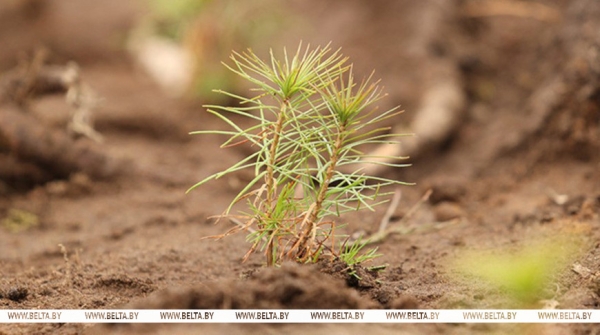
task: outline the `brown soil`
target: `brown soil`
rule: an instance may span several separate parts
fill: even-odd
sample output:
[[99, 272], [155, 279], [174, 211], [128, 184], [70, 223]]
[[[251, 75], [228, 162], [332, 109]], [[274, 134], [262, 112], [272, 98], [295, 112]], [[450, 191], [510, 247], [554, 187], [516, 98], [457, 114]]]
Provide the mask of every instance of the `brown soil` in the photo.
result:
[[[222, 138], [186, 135], [190, 131], [224, 126], [196, 103], [170, 99], [130, 61], [118, 42], [143, 12], [133, 2], [111, 1], [42, 2], [22, 0], [29, 6], [0, 5], [0, 69], [13, 68], [19, 52], [44, 44], [50, 48], [53, 62], [77, 61], [88, 84], [104, 99], [96, 114], [96, 128], [106, 139], [99, 146], [105, 155], [124, 162], [124, 171], [110, 178], [96, 179], [80, 173], [32, 186], [28, 181], [0, 180], [0, 219], [9, 218], [16, 209], [34, 214], [40, 222], [18, 232], [0, 226], [0, 309], [170, 308], [522, 308], [502, 291], [475, 279], [455, 276], [451, 262], [464, 249], [515, 248], [536, 239], [580, 232], [584, 237], [580, 256], [556, 276], [539, 300], [555, 300], [560, 308], [596, 309], [600, 303], [600, 80], [600, 2], [549, 0], [543, 3], [556, 9], [561, 18], [547, 21], [528, 16], [500, 15], [473, 18], [459, 11], [448, 12], [426, 46], [419, 43], [419, 36], [429, 34], [425, 17], [439, 1], [420, 2], [389, 0], [373, 5], [363, 1], [333, 1], [309, 7], [297, 2], [294, 9], [306, 15], [318, 37], [303, 36], [304, 40], [318, 42], [333, 40], [365, 73], [376, 67], [390, 96], [385, 105], [401, 103], [407, 111], [398, 122], [410, 121], [425, 87], [435, 78], [437, 62], [453, 63], [459, 70], [469, 102], [459, 128], [448, 138], [415, 161], [412, 167], [386, 172], [388, 176], [417, 184], [402, 188], [403, 198], [390, 225], [394, 225], [431, 188], [434, 194], [405, 223], [407, 233], [392, 235], [376, 245], [381, 256], [373, 264], [388, 264], [384, 272], [372, 273], [360, 267], [361, 282], [352, 279], [338, 263], [311, 265], [284, 264], [281, 268], [265, 268], [260, 253], [240, 262], [248, 247], [242, 234], [215, 241], [200, 238], [225, 231], [227, 223], [215, 224], [207, 217], [221, 213], [246, 179], [244, 175], [223, 179], [186, 194], [190, 185], [242, 158], [245, 152], [218, 149]], [[256, 333], [396, 333], [401, 329], [409, 334], [514, 332], [594, 334], [593, 325], [502, 326], [482, 325], [156, 325], [10, 324], [0, 326], [0, 334], [52, 333], [121, 334]], [[62, 96], [53, 96], [29, 102], [29, 109], [51, 128], [62, 129], [69, 115]], [[361, 212], [345, 218], [347, 234], [376, 232], [386, 207], [374, 212]], [[456, 10], [470, 1], [448, 1]], [[572, 271], [575, 261], [587, 271]], [[425, 47], [425, 57], [412, 50]], [[566, 195], [566, 202], [560, 202], [555, 195]]]

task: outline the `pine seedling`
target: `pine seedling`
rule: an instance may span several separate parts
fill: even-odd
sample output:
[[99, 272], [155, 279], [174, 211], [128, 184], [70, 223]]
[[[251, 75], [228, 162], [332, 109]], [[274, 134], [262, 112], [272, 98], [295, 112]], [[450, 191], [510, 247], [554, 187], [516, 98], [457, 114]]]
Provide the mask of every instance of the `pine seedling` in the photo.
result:
[[[301, 43], [294, 55], [289, 55], [284, 48], [283, 58], [277, 58], [271, 50], [269, 61], [262, 60], [251, 50], [241, 53], [233, 52], [230, 64], [225, 64], [229, 69], [253, 85], [254, 96], [248, 97], [222, 91], [217, 91], [240, 102], [236, 107], [213, 105], [206, 106], [210, 112], [231, 126], [232, 130], [218, 130], [196, 131], [191, 134], [216, 134], [230, 136], [221, 146], [226, 148], [249, 142], [256, 151], [228, 168], [209, 176], [195, 185], [190, 190], [210, 181], [244, 169], [254, 169], [254, 177], [234, 198], [221, 217], [233, 217], [233, 206], [246, 201], [247, 209], [234, 216], [239, 225], [216, 237], [223, 237], [241, 230], [249, 231], [247, 239], [252, 245], [245, 258], [258, 249], [265, 252], [267, 265], [272, 266], [286, 259], [302, 262], [317, 261], [325, 253], [341, 256], [336, 251], [335, 218], [347, 212], [375, 206], [384, 202], [388, 193], [382, 191], [386, 186], [402, 183], [395, 180], [365, 175], [359, 167], [371, 158], [360, 151], [360, 147], [385, 143], [396, 143], [399, 135], [388, 133], [389, 127], [376, 126], [381, 122], [398, 114], [397, 108], [377, 113], [373, 105], [384, 96], [377, 82], [372, 82], [372, 75], [359, 83], [355, 81], [352, 68], [339, 50], [333, 51], [328, 47], [303, 48]], [[231, 114], [251, 119], [251, 126], [242, 127], [232, 119]], [[355, 263], [361, 249], [342, 248], [353, 251], [349, 261]], [[381, 163], [381, 159], [373, 159], [374, 164], [404, 166], [396, 163]]]
[[343, 245], [339, 255], [340, 260], [347, 264], [351, 269], [357, 264], [366, 262], [377, 257], [381, 255], [377, 253], [377, 248], [372, 249], [362, 254], [358, 253], [367, 245], [368, 241], [364, 241], [360, 238], [351, 244], [347, 247]]

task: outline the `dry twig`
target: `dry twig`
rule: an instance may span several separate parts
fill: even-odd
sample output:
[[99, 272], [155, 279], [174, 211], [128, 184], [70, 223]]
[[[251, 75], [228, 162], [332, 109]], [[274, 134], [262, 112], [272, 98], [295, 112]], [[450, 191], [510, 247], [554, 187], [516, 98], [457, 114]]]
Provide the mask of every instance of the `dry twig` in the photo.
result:
[[97, 142], [102, 142], [102, 137], [93, 127], [92, 113], [100, 99], [96, 95], [90, 87], [81, 81], [80, 69], [74, 62], [70, 62], [65, 66], [45, 65], [46, 51], [39, 51], [28, 64], [21, 65], [15, 69], [3, 75], [0, 84], [0, 103], [13, 102], [20, 106], [25, 106], [30, 99], [48, 94], [65, 93], [66, 102], [72, 108], [71, 119], [68, 125], [68, 130], [77, 135], [83, 135]]
[[32, 98], [59, 93], [65, 94], [67, 103], [72, 108], [71, 119], [67, 127], [71, 134], [87, 136], [96, 142], [102, 141], [102, 136], [93, 129], [91, 114], [98, 101], [98, 99], [92, 90], [82, 82], [78, 66], [74, 62], [63, 66], [45, 65], [46, 53], [41, 51], [36, 53], [32, 60], [4, 74], [0, 79], [0, 148], [3, 152], [0, 157], [3, 167], [0, 171], [0, 178], [6, 178], [18, 185], [24, 185], [46, 181], [56, 177], [67, 177], [74, 172], [80, 171], [92, 177], [107, 177], [113, 175], [119, 167], [120, 163], [105, 155], [90, 141], [75, 141], [65, 132], [49, 128], [32, 114], [27, 112], [27, 104]]
[[405, 215], [398, 222], [395, 227], [386, 228], [385, 226], [382, 231], [381, 226], [378, 232], [366, 238], [365, 240], [369, 244], [380, 242], [392, 234], [405, 234], [412, 231], [416, 229], [416, 227], [408, 227], [404, 225], [421, 206], [424, 203], [428, 201], [432, 193], [432, 190], [428, 190], [417, 203], [415, 203]]
[[402, 194], [400, 189], [396, 187], [396, 189], [388, 207], [380, 223], [379, 232], [382, 232], [386, 230], [389, 223], [392, 217], [400, 202]]

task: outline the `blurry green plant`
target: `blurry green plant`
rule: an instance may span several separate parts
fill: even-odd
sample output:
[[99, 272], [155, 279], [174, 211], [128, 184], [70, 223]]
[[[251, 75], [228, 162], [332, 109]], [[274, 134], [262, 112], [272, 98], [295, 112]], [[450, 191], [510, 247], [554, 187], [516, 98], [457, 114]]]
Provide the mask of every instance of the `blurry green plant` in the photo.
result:
[[556, 275], [574, 261], [578, 254], [581, 243], [579, 236], [568, 236], [568, 237], [531, 241], [525, 246], [518, 250], [511, 251], [507, 250], [497, 250], [493, 253], [489, 252], [466, 252], [459, 255], [453, 264], [454, 269], [463, 275], [474, 276], [489, 284], [505, 291], [523, 309], [531, 306], [543, 298], [543, 295]]
[[282, 25], [299, 24], [296, 19], [278, 0], [260, 0], [248, 1], [226, 0], [148, 0], [151, 14], [146, 24], [151, 26], [154, 33], [171, 39], [179, 43], [193, 55], [194, 61], [193, 81], [189, 90], [192, 95], [201, 99], [206, 102], [219, 103], [223, 102], [225, 96], [214, 94], [212, 89], [219, 87], [229, 90], [239, 90], [241, 85], [236, 76], [226, 69], [220, 66], [220, 62], [230, 54], [232, 50], [243, 48], [249, 45], [260, 45], [271, 39]]
[[8, 230], [9, 232], [16, 233], [23, 231], [29, 230], [31, 228], [39, 226], [39, 221], [40, 221], [38, 216], [30, 212], [14, 208], [10, 208], [8, 212], [6, 218], [2, 219], [1, 226]]
[[[347, 58], [327, 47], [305, 48], [300, 44], [295, 54], [290, 56], [285, 49], [281, 60], [270, 52], [270, 60], [264, 62], [250, 50], [242, 53], [232, 53], [229, 69], [252, 84], [255, 96], [249, 98], [222, 91], [217, 91], [240, 102], [234, 107], [215, 105], [206, 106], [209, 112], [226, 122], [233, 130], [228, 131], [210, 130], [193, 132], [193, 134], [217, 134], [230, 136], [221, 147], [230, 147], [246, 143], [251, 144], [257, 151], [227, 169], [209, 176], [191, 188], [195, 188], [207, 182], [244, 169], [254, 169], [254, 177], [238, 194], [222, 216], [228, 216], [241, 223], [218, 238], [243, 230], [251, 231], [247, 238], [253, 244], [244, 259], [257, 249], [265, 250], [268, 266], [275, 265], [285, 259], [292, 259], [301, 262], [317, 261], [325, 252], [337, 256], [352, 264], [376, 256], [373, 252], [359, 257], [359, 252], [365, 244], [343, 245], [336, 251], [336, 224], [331, 218], [347, 212], [375, 206], [386, 201], [380, 198], [389, 194], [381, 191], [382, 187], [402, 182], [379, 177], [364, 175], [359, 168], [352, 170], [353, 164], [368, 162], [370, 157], [359, 150], [361, 146], [385, 143], [396, 143], [398, 135], [386, 133], [390, 127], [376, 127], [379, 123], [399, 113], [396, 108], [378, 114], [372, 105], [383, 97], [381, 89], [368, 78], [359, 83], [355, 81], [351, 65], [347, 65]], [[243, 128], [226, 114], [240, 116], [251, 120], [252, 125]], [[247, 211], [231, 216], [232, 207], [243, 200], [247, 203]], [[400, 164], [389, 164], [375, 160], [374, 164], [384, 164], [392, 166], [404, 166]]]
[[160, 35], [169, 37], [176, 40], [181, 39], [187, 27], [207, 6], [213, 0], [148, 0], [149, 9], [152, 14], [156, 30]]

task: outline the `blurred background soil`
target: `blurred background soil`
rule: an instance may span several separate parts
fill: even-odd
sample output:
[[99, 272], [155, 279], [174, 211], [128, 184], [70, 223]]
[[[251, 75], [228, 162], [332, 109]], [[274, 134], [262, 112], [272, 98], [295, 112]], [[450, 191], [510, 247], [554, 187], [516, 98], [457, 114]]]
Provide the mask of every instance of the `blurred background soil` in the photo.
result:
[[[0, 71], [10, 78], [10, 72], [32, 63], [33, 54], [45, 47], [47, 64], [77, 64], [82, 82], [99, 98], [93, 112], [94, 128], [104, 140], [100, 143], [84, 136], [72, 139], [67, 130], [73, 107], [63, 93], [13, 100], [0, 102], [0, 309], [205, 308], [506, 308], [542, 307], [596, 309], [600, 302], [600, 4], [593, 0], [506, 1], [502, 0], [464, 0], [292, 1], [285, 4], [264, 0], [238, 6], [236, 1], [203, 1], [183, 27], [173, 27], [173, 18], [157, 16], [151, 1], [73, 1], [11, 0], [0, 3]], [[214, 224], [208, 217], [221, 213], [249, 176], [242, 173], [185, 193], [190, 186], [247, 155], [247, 149], [218, 149], [224, 138], [187, 135], [190, 131], [225, 127], [200, 106], [216, 99], [207, 89], [225, 85], [244, 93], [246, 88], [220, 72], [231, 50], [251, 48], [263, 56], [269, 49], [295, 48], [301, 39], [305, 44], [340, 46], [362, 76], [374, 71], [389, 95], [382, 103], [382, 109], [400, 105], [406, 111], [388, 124], [396, 130], [416, 133], [416, 139], [406, 139], [412, 167], [377, 172], [417, 185], [401, 187], [402, 198], [389, 223], [407, 226], [376, 245], [382, 256], [372, 263], [389, 265], [370, 282], [354, 285], [322, 266], [285, 264], [281, 268], [265, 269], [263, 255], [255, 254], [245, 263], [240, 262], [248, 247], [242, 234], [215, 241], [200, 238], [224, 232], [228, 223]], [[0, 324], [0, 334], [59, 333], [187, 334], [198, 333], [317, 333], [340, 334], [361, 332], [423, 334], [502, 333], [593, 334], [593, 325], [300, 325], [166, 325]], [[457, 276], [453, 263], [463, 250], [512, 250], [541, 238], [578, 235], [577, 257], [553, 276], [537, 300], [529, 306], [519, 305], [504, 290], [472, 277]], [[191, 54], [193, 77], [177, 90], [166, 89], [144, 66], [136, 40], [155, 35], [168, 36]], [[385, 205], [372, 212], [361, 212], [343, 218], [348, 235], [375, 233], [386, 210]], [[76, 147], [69, 170], [55, 160]], [[400, 221], [429, 189], [432, 196], [405, 220]], [[39, 155], [23, 150], [40, 138]], [[25, 140], [29, 123], [42, 135]], [[101, 174], [89, 165], [107, 164]], [[18, 132], [12, 120], [26, 123]], [[80, 162], [79, 157], [94, 157], [98, 160]], [[56, 156], [38, 157], [56, 149]], [[59, 142], [69, 146], [53, 148]]]

